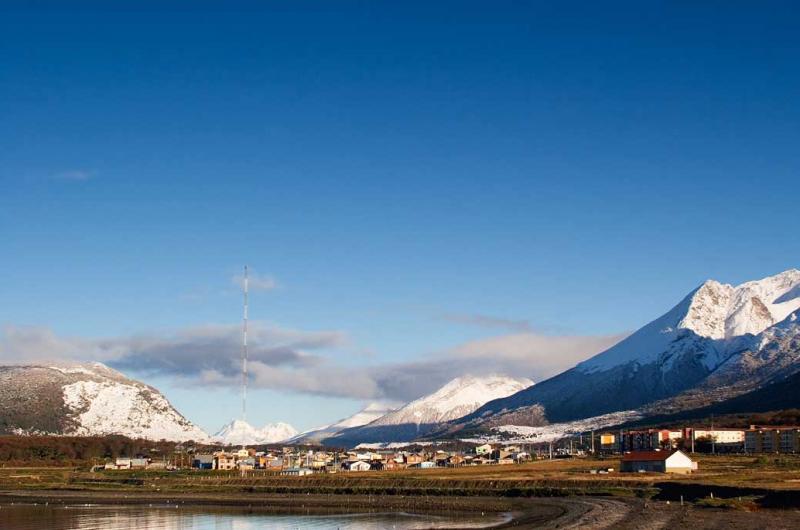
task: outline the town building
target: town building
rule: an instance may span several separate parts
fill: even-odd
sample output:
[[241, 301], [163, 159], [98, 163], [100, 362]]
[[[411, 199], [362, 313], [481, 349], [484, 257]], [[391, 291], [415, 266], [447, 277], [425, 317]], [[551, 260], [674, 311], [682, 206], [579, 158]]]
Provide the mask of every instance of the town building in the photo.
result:
[[371, 465], [369, 462], [362, 460], [357, 460], [352, 462], [347, 462], [345, 465], [347, 470], [352, 472], [356, 472], [371, 471]]
[[618, 450], [618, 436], [613, 433], [601, 433], [599, 437], [600, 447], [600, 451], [606, 453], [614, 452]]
[[660, 449], [668, 449], [676, 447], [678, 441], [684, 436], [681, 430], [658, 429], [648, 429], [644, 430], [633, 430], [620, 433], [619, 441], [619, 452], [634, 451], [652, 451]]
[[195, 454], [192, 460], [192, 468], [203, 470], [210, 470], [214, 469], [214, 454]]
[[750, 428], [744, 432], [744, 450], [749, 453], [796, 453], [800, 452], [800, 426], [750, 426]]
[[213, 469], [222, 471], [231, 470], [235, 470], [237, 467], [237, 460], [236, 455], [223, 452], [218, 452], [214, 454], [214, 462]]
[[733, 428], [713, 428], [693, 427], [684, 429], [684, 440], [686, 440], [684, 447], [690, 448], [694, 451], [706, 452], [710, 451], [717, 452], [740, 452], [744, 450], [745, 440], [745, 430]]
[[480, 456], [490, 455], [493, 451], [493, 446], [489, 444], [486, 444], [475, 447], [475, 453]]
[[674, 451], [644, 451], [632, 452], [624, 454], [621, 463], [621, 472], [646, 472], [669, 473], [680, 473], [687, 474], [697, 470], [697, 464], [687, 455], [679, 450]]
[[452, 455], [448, 458], [447, 465], [449, 467], [460, 467], [466, 465], [466, 460], [463, 456], [456, 454], [457, 455]]

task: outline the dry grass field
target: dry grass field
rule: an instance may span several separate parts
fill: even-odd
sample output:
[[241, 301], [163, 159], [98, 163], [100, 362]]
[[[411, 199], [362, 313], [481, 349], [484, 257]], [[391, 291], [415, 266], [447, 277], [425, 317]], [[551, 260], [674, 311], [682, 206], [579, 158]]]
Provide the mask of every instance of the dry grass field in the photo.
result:
[[[78, 468], [0, 468], [0, 490], [36, 490], [40, 489], [153, 491], [172, 492], [211, 492], [234, 491], [284, 493], [298, 492], [319, 493], [412, 495], [416, 494], [433, 495], [555, 496], [577, 494], [633, 495], [644, 496], [656, 494], [656, 489], [704, 486], [723, 488], [746, 488], [800, 493], [800, 456], [727, 456], [698, 455], [699, 471], [691, 475], [641, 474], [619, 473], [619, 459], [581, 459], [543, 460], [521, 465], [484, 466], [443, 469], [345, 473], [291, 477], [256, 471], [243, 476], [236, 472], [160, 471], [110, 471], [94, 473]], [[590, 471], [614, 469], [606, 474], [595, 474]]]
[[[800, 523], [800, 456], [700, 456], [700, 470], [691, 476], [655, 474], [619, 474], [619, 459], [583, 459], [540, 461], [522, 465], [489, 466], [443, 469], [350, 473], [290, 477], [256, 471], [243, 476], [235, 472], [187, 471], [120, 471], [88, 472], [86, 468], [28, 467], [0, 467], [0, 503], [129, 504], [168, 504], [202, 506], [239, 506], [279, 513], [332, 513], [382, 510], [420, 512], [500, 512], [516, 514], [512, 526], [516, 528], [716, 528], [728, 530], [742, 528], [796, 528]], [[608, 467], [615, 470], [607, 474], [590, 473]]]

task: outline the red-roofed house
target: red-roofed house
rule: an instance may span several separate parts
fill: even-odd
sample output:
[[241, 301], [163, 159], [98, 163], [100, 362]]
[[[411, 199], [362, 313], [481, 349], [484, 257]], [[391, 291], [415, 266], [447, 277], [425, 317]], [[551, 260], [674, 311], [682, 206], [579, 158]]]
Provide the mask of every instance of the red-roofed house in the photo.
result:
[[687, 474], [697, 469], [697, 463], [680, 450], [675, 451], [650, 451], [632, 452], [624, 454], [621, 463], [620, 471], [624, 472], [649, 472], [672, 473], [683, 473]]

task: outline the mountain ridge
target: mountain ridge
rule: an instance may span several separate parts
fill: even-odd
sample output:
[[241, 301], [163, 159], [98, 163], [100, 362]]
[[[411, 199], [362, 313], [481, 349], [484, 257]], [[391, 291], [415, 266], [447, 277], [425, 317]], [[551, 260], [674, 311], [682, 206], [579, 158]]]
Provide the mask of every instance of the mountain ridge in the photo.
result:
[[297, 430], [292, 426], [283, 422], [269, 423], [259, 429], [254, 427], [245, 421], [239, 419], [235, 419], [222, 427], [212, 438], [214, 441], [228, 445], [259, 445], [282, 442], [290, 439], [298, 434]]
[[[642, 407], [650, 403], [672, 403], [679, 407], [679, 396], [707, 394], [704, 399], [726, 399], [764, 384], [767, 377], [786, 376], [797, 370], [798, 332], [797, 312], [800, 307], [800, 270], [790, 269], [776, 275], [734, 286], [708, 280], [691, 292], [673, 308], [610, 348], [564, 372], [513, 395], [488, 402], [471, 414], [455, 422], [449, 429], [451, 433], [467, 426], [504, 424], [522, 419], [533, 426], [574, 420]], [[726, 387], [726, 393], [718, 391], [721, 386]]]

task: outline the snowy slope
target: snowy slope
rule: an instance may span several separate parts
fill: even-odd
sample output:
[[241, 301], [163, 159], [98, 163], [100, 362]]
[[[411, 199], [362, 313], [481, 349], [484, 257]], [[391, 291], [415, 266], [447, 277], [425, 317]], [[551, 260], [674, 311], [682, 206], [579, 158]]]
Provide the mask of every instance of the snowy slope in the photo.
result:
[[476, 443], [542, 443], [553, 442], [568, 436], [606, 428], [641, 419], [643, 413], [633, 410], [631, 411], [624, 411], [562, 423], [558, 423], [537, 427], [509, 425], [502, 425], [491, 429], [492, 434], [478, 438], [465, 438], [461, 440]]
[[396, 404], [380, 402], [374, 402], [369, 404], [363, 409], [349, 417], [339, 421], [330, 427], [340, 430], [347, 428], [358, 427], [369, 423], [393, 411], [397, 408]]
[[133, 384], [110, 381], [81, 381], [64, 386], [64, 402], [75, 414], [79, 425], [71, 434], [86, 435], [122, 434], [134, 438], [138, 437], [150, 439], [187, 440], [203, 441], [207, 439], [207, 434], [197, 427], [192, 425], [173, 408], [163, 395], [139, 383]]
[[9, 425], [11, 431], [18, 433], [43, 433], [73, 435], [98, 435], [119, 434], [134, 438], [207, 441], [208, 437], [206, 433], [191, 423], [172, 407], [165, 397], [152, 387], [128, 378], [100, 363], [38, 366], [9, 366], [0, 368], [0, 422]]
[[[707, 281], [666, 314], [647, 325], [615, 346], [578, 365], [584, 371], [607, 370], [624, 363], [635, 361], [644, 364], [655, 360], [677, 340], [689, 336], [715, 340], [729, 340], [748, 334], [756, 335], [773, 325], [784, 320], [791, 313], [800, 308], [800, 270], [790, 269], [780, 274], [756, 281], [747, 282], [735, 287], [712, 280]], [[711, 348], [703, 360], [708, 367], [717, 366], [721, 361], [719, 348]]]
[[346, 418], [340, 420], [335, 423], [310, 430], [299, 434], [288, 441], [294, 443], [317, 443], [325, 438], [330, 437], [345, 429], [359, 427], [367, 424], [391, 412], [399, 406], [393, 403], [379, 402], [373, 402], [368, 404], [365, 408]]
[[491, 400], [508, 396], [533, 385], [530, 379], [493, 375], [479, 377], [467, 375], [452, 380], [435, 392], [411, 402], [406, 405], [375, 420], [371, 425], [428, 424], [441, 423], [462, 417], [472, 412], [485, 403]]
[[[532, 427], [548, 422], [563, 422], [625, 410], [638, 409], [646, 404], [672, 398], [670, 406], [685, 407], [713, 399], [721, 399], [756, 388], [770, 377], [784, 377], [800, 367], [795, 361], [798, 357], [797, 324], [793, 316], [800, 307], [800, 270], [791, 269], [774, 276], [733, 286], [709, 280], [692, 292], [668, 312], [640, 329], [616, 345], [569, 370], [514, 395], [488, 403], [460, 422], [462, 426], [478, 424], [495, 427], [509, 423], [507, 417], [521, 417], [513, 411], [526, 410]], [[672, 399], [680, 395], [687, 397], [679, 402]]]
[[297, 430], [290, 425], [282, 422], [272, 423], [266, 425], [260, 429], [255, 428], [245, 421], [239, 420], [233, 420], [214, 435], [213, 439], [218, 442], [228, 445], [256, 445], [274, 443], [285, 441], [297, 435]]
[[422, 397], [363, 426], [346, 429], [322, 441], [327, 445], [346, 446], [354, 446], [360, 443], [409, 441], [424, 435], [446, 422], [468, 414], [490, 400], [510, 395], [532, 385], [531, 380], [497, 375], [481, 376], [465, 376], [454, 379], [432, 394]]

